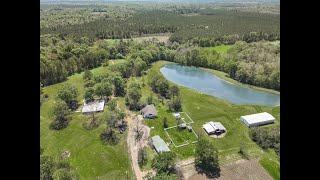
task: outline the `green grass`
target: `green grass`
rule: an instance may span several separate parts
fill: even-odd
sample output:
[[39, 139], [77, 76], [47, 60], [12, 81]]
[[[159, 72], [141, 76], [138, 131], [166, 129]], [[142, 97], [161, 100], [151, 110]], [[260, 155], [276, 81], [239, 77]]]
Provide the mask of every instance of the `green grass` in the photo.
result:
[[177, 146], [194, 142], [195, 140], [196, 142], [198, 138], [197, 137], [193, 132], [190, 132], [186, 129], [179, 129], [176, 127], [168, 129], [166, 131], [170, 137], [173, 141], [173, 143]]
[[[44, 89], [44, 93], [49, 94], [49, 99], [45, 102], [44, 102], [40, 108], [40, 141], [41, 145], [44, 149], [44, 154], [50, 155], [56, 158], [60, 156], [63, 151], [67, 150], [71, 152], [69, 159], [71, 165], [79, 175], [80, 179], [127, 179], [126, 171], [128, 173], [128, 177], [134, 178], [128, 153], [126, 138], [126, 134], [119, 135], [120, 139], [120, 143], [114, 146], [103, 144], [99, 137], [101, 132], [106, 128], [106, 123], [104, 122], [97, 128], [93, 130], [85, 130], [82, 124], [91, 118], [80, 113], [72, 113], [72, 119], [67, 128], [59, 131], [54, 131], [49, 129], [49, 125], [52, 120], [52, 109], [57, 91], [63, 84], [68, 83], [76, 86], [79, 91], [78, 100], [81, 104], [84, 91], [83, 86], [82, 74], [76, 74], [72, 76], [65, 82], [46, 87]], [[100, 67], [92, 70], [94, 75], [102, 73], [106, 70], [106, 67]], [[96, 115], [99, 116], [104, 115], [101, 113]], [[104, 113], [106, 113], [107, 109], [106, 107]]]
[[222, 55], [227, 53], [227, 52], [231, 47], [231, 45], [218, 45], [220, 46], [210, 47], [210, 48], [216, 51]]
[[190, 118], [187, 114], [188, 113], [182, 112], [180, 113], [181, 119], [182, 119], [187, 123], [191, 123], [194, 121], [191, 119]]
[[[209, 95], [201, 94], [193, 90], [180, 86], [179, 86], [182, 98], [182, 111], [187, 113], [192, 118], [194, 122], [192, 126], [195, 132], [204, 134], [203, 136], [209, 139], [219, 151], [219, 158], [222, 165], [228, 163], [233, 162], [242, 158], [238, 153], [241, 142], [246, 146], [251, 158], [257, 158], [262, 157], [265, 153], [259, 146], [250, 139], [249, 134], [249, 129], [239, 121], [240, 116], [250, 114], [262, 112], [268, 112], [276, 117], [276, 123], [268, 126], [279, 126], [280, 118], [280, 107], [272, 107], [253, 105], [236, 105]], [[165, 133], [163, 126], [163, 118], [167, 117], [169, 123], [169, 127], [177, 124], [172, 114], [168, 109], [166, 102], [162, 103], [158, 100], [155, 102], [158, 113], [158, 118], [151, 120], [146, 120], [145, 123], [150, 127], [154, 127], [151, 131], [151, 136], [158, 135], [166, 142], [170, 142], [170, 140]], [[202, 125], [207, 122], [212, 120], [221, 122], [227, 128], [227, 134], [222, 138], [217, 139], [209, 137], [205, 134]], [[172, 144], [168, 147], [177, 154], [179, 159], [184, 159], [194, 156], [195, 144], [191, 144], [186, 146], [175, 148]], [[146, 85], [142, 88], [143, 99], [146, 99], [149, 95], [153, 93], [148, 85]], [[151, 69], [159, 71], [160, 68], [169, 62], [163, 61], [158, 61], [152, 67]], [[153, 76], [150, 70], [146, 76], [141, 78], [146, 82]], [[180, 138], [177, 134], [175, 138]]]
[[260, 159], [260, 163], [268, 172], [273, 178], [275, 180], [280, 180], [280, 168], [279, 159], [278, 161], [277, 156], [273, 150], [269, 150], [265, 152], [264, 156]]

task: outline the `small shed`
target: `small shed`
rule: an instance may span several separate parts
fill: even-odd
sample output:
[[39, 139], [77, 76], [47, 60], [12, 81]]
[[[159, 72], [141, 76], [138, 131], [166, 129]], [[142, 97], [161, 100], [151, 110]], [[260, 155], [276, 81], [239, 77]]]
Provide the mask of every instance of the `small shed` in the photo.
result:
[[178, 127], [182, 129], [185, 129], [187, 127], [186, 123], [181, 123], [183, 124], [179, 124]]
[[144, 107], [141, 111], [141, 115], [142, 114], [144, 118], [155, 118], [157, 116], [157, 112], [155, 107], [152, 103], [151, 105], [148, 105]]
[[151, 142], [157, 153], [166, 152], [170, 151], [170, 150], [168, 146], [159, 135], [155, 135], [157, 136], [153, 136], [151, 139]]
[[210, 121], [203, 125], [203, 129], [207, 132], [207, 134], [211, 135], [212, 134], [220, 134], [226, 132], [226, 128], [219, 122], [214, 122]]
[[105, 101], [103, 100], [97, 100], [99, 101], [95, 101], [88, 103], [84, 103], [84, 105], [82, 109], [82, 113], [86, 113], [99, 112], [103, 111], [105, 103]]
[[174, 113], [173, 112], [173, 116], [177, 119], [180, 118], [180, 113], [178, 112]]
[[251, 127], [259, 126], [269, 124], [274, 123], [275, 119], [272, 115], [266, 112], [262, 112], [264, 113], [250, 114], [252, 115], [241, 116], [240, 119], [246, 126]]

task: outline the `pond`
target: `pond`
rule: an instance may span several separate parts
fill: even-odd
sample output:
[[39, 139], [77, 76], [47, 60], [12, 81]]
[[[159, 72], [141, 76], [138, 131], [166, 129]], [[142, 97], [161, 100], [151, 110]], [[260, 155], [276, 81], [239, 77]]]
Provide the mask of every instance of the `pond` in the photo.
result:
[[179, 65], [177, 64], [168, 64], [163, 67], [160, 70], [166, 79], [172, 82], [182, 86], [197, 90], [205, 94], [217, 97], [228, 101], [235, 104], [251, 104], [260, 105], [273, 106], [280, 105], [280, 95], [272, 93], [257, 90], [247, 87], [239, 86], [226, 81], [200, 68]]

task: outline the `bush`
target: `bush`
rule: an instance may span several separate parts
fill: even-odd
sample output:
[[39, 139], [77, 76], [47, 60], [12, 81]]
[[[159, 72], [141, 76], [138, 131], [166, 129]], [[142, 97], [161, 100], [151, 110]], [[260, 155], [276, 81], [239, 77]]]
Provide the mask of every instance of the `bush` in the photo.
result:
[[154, 158], [152, 162], [152, 166], [157, 172], [158, 173], [164, 173], [169, 174], [173, 172], [174, 172], [175, 160], [176, 156], [173, 152], [169, 151], [171, 152], [163, 152], [159, 154]]
[[220, 175], [220, 169], [219, 165], [218, 152], [211, 142], [204, 138], [200, 136], [199, 139], [199, 140], [196, 146], [195, 159], [195, 163], [197, 171], [205, 174], [210, 177], [219, 177]]
[[57, 120], [53, 120], [55, 121], [51, 122], [50, 127], [50, 129], [56, 130], [60, 130], [66, 128], [68, 125], [68, 120], [66, 119], [61, 119]]
[[102, 141], [111, 145], [115, 145], [116, 144], [119, 142], [119, 138], [116, 135], [115, 131], [111, 128], [107, 128], [105, 131], [100, 134], [100, 138]]
[[168, 102], [168, 105], [170, 110], [175, 112], [180, 111], [182, 110], [181, 97], [177, 97], [173, 99]]
[[144, 149], [139, 149], [138, 156], [138, 163], [140, 167], [141, 167], [147, 164], [148, 159], [147, 155], [147, 151], [146, 148], [142, 148]]
[[250, 134], [251, 139], [258, 144], [261, 148], [266, 149], [270, 148], [274, 149], [277, 153], [279, 156], [280, 150], [280, 131], [279, 127], [267, 128], [256, 127], [251, 129]]
[[167, 117], [164, 117], [163, 120], [163, 126], [164, 128], [168, 128], [168, 122]]

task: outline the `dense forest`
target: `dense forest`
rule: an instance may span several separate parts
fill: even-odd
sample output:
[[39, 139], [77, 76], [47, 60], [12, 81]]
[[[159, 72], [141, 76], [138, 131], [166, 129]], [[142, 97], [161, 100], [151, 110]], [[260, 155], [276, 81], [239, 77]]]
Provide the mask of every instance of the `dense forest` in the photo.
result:
[[235, 10], [215, 9], [189, 9], [189, 12], [185, 9], [181, 10], [167, 10], [157, 9], [155, 10], [145, 10], [134, 13], [125, 11], [119, 11], [120, 15], [113, 18], [108, 14], [94, 19], [90, 16], [94, 20], [89, 21], [83, 20], [83, 23], [76, 24], [68, 23], [59, 24], [55, 26], [44, 26], [40, 29], [42, 34], [58, 34], [64, 36], [71, 36], [80, 37], [85, 36], [91, 39], [114, 39], [129, 38], [146, 34], [165, 33], [173, 33], [169, 40], [183, 43], [190, 41], [205, 46], [212, 46], [218, 44], [232, 44], [236, 41], [241, 40], [248, 42], [258, 41], [263, 39], [268, 40], [280, 40], [279, 32], [280, 24], [280, 19], [278, 14], [270, 14], [251, 12], [244, 12]]
[[[69, 76], [101, 65], [111, 59], [126, 59], [131, 62], [135, 60], [144, 62], [147, 66], [152, 62], [160, 59], [188, 65], [205, 67], [226, 72], [232, 78], [241, 82], [267, 88], [280, 90], [280, 45], [266, 41], [280, 40], [279, 27], [279, 15], [271, 13], [246, 12], [235, 9], [202, 8], [194, 6], [187, 6], [179, 7], [172, 5], [166, 9], [162, 7], [145, 9], [137, 6], [121, 6], [117, 13], [114, 6], [74, 6], [45, 8], [41, 9], [42, 22], [40, 44], [40, 80], [43, 85], [48, 85], [63, 81]], [[137, 36], [171, 32], [168, 44], [152, 41], [139, 43], [129, 39]], [[201, 47], [214, 47], [223, 44], [234, 45], [224, 56], [214, 50]], [[125, 77], [130, 72], [121, 67]], [[63, 16], [63, 20], [58, 19]]]

